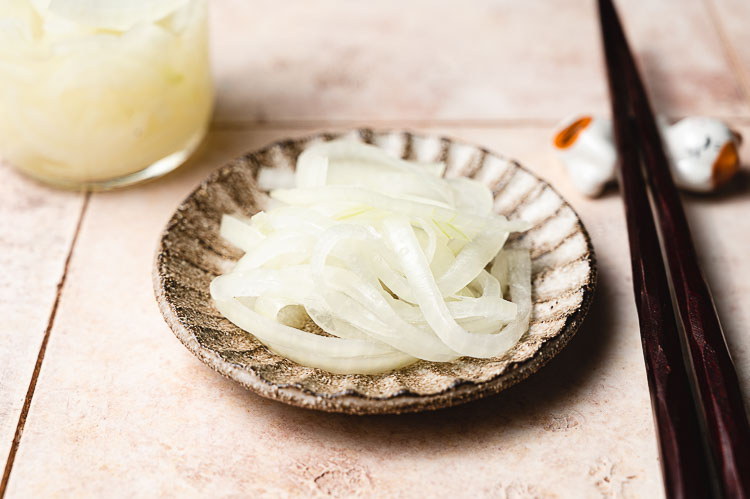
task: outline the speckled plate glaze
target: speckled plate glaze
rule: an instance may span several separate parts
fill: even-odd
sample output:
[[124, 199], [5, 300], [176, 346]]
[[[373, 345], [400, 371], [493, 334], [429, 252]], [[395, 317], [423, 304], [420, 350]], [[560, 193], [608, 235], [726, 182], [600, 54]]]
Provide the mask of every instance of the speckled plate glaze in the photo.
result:
[[[208, 177], [176, 210], [162, 235], [157, 252], [154, 273], [155, 296], [166, 321], [183, 344], [209, 366], [260, 395], [305, 408], [356, 414], [374, 414], [414, 412], [452, 406], [499, 392], [529, 376], [560, 351], [578, 329], [591, 303], [596, 279], [595, 258], [588, 233], [575, 212], [552, 187], [513, 161], [478, 147], [442, 137], [418, 135], [402, 131], [377, 132], [363, 129], [341, 134], [325, 134], [277, 142], [231, 161]], [[242, 254], [219, 237], [219, 223], [223, 213], [253, 214], [263, 209], [269, 197], [257, 187], [256, 178], [260, 169], [270, 167], [293, 171], [298, 154], [311, 144], [343, 137], [375, 144], [396, 157], [423, 161], [446, 161], [446, 176], [469, 176], [488, 184], [495, 194], [495, 211], [511, 218], [520, 218], [535, 224], [531, 230], [509, 241], [509, 246], [530, 248], [532, 259], [533, 311], [530, 328], [517, 345], [501, 357], [489, 359], [462, 358], [450, 363], [419, 362], [402, 369], [378, 375], [341, 375], [299, 365], [269, 351], [257, 340], [222, 317], [214, 307], [208, 292], [210, 280], [229, 269]]]

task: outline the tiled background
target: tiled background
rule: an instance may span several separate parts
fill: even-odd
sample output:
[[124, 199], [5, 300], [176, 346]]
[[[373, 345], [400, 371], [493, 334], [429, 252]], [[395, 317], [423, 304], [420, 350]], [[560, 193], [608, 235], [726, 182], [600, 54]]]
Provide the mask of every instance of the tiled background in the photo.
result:
[[[0, 460], [6, 457], [5, 497], [75, 496], [116, 497], [148, 496], [275, 497], [283, 495], [501, 497], [657, 497], [663, 493], [631, 286], [628, 251], [621, 202], [614, 192], [595, 202], [577, 195], [549, 151], [551, 128], [563, 116], [577, 112], [605, 113], [608, 108], [594, 0], [383, 1], [379, 2], [212, 0], [212, 57], [218, 93], [213, 127], [202, 150], [179, 171], [148, 185], [110, 193], [80, 194], [54, 191], [27, 180], [0, 163]], [[279, 138], [362, 125], [439, 133], [477, 143], [517, 159], [557, 187], [581, 215], [594, 241], [601, 279], [591, 313], [579, 334], [558, 357], [532, 378], [491, 399], [436, 413], [395, 417], [350, 417], [309, 412], [261, 399], [209, 370], [176, 341], [158, 313], [151, 287], [151, 266], [157, 238], [171, 212], [204, 176], [230, 158]], [[724, 118], [750, 138], [750, 3], [743, 0], [641, 0], [620, 2], [622, 17], [658, 110], [672, 118], [699, 113]], [[750, 395], [749, 299], [750, 173], [746, 166], [737, 182], [718, 196], [686, 197], [689, 217], [748, 400]], [[740, 152], [750, 160], [749, 145]]]

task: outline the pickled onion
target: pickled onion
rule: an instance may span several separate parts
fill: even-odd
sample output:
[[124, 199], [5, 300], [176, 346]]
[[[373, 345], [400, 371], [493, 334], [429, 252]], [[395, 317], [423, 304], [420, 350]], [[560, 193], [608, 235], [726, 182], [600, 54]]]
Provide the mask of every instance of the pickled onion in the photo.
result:
[[[270, 195], [281, 204], [248, 219], [230, 215], [223, 216], [220, 235], [246, 253], [230, 272], [213, 280], [210, 291], [218, 310], [233, 323], [248, 332], [273, 351], [303, 365], [340, 373], [372, 374], [399, 368], [420, 359], [446, 363], [462, 356], [486, 358], [501, 356], [516, 344], [527, 329], [531, 311], [530, 257], [527, 250], [502, 249], [510, 233], [528, 229], [526, 222], [509, 220], [492, 213], [492, 194], [485, 185], [470, 179], [441, 179], [444, 166], [438, 163], [419, 163], [393, 158], [374, 146], [339, 140], [311, 146], [298, 157], [294, 188], [273, 190]], [[313, 328], [326, 334], [309, 332]]]

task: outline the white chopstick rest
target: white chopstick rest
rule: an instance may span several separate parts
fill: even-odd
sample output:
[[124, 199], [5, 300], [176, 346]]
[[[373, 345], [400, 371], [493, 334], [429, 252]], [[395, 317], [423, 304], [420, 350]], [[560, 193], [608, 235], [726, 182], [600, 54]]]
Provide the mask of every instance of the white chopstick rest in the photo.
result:
[[[687, 117], [670, 126], [663, 120], [658, 120], [666, 151], [670, 158], [670, 167], [675, 183], [680, 189], [695, 192], [709, 192], [728, 182], [737, 172], [740, 164], [738, 150], [742, 140], [740, 135], [732, 130], [721, 120], [702, 117]], [[615, 181], [616, 158], [611, 119], [585, 115], [578, 115], [562, 121], [556, 128], [553, 141], [555, 150], [576, 189], [586, 196], [595, 197], [601, 195], [607, 183]]]
[[709, 192], [726, 183], [736, 174], [739, 168], [739, 159], [738, 150], [742, 140], [740, 135], [734, 132], [721, 120], [703, 117], [687, 117], [667, 128], [663, 133], [666, 148], [671, 157], [671, 169], [674, 181], [679, 188], [695, 192]]
[[614, 144], [611, 120], [587, 115], [578, 115], [562, 121], [558, 126], [555, 132], [553, 141], [555, 149], [566, 170], [571, 181], [580, 192], [589, 197], [596, 197], [600, 195], [607, 183], [613, 181], [615, 177], [616, 155]]

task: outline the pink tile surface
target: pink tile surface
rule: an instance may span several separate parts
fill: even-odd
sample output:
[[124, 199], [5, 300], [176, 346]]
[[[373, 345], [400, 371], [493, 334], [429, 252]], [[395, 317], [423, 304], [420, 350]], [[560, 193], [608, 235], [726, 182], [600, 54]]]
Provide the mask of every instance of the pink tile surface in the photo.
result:
[[[155, 240], [176, 203], [220, 160], [252, 144], [289, 133], [280, 131], [213, 133], [208, 150], [190, 169], [141, 189], [94, 196], [85, 219], [23, 439], [11, 478], [8, 497], [47, 495], [101, 495], [118, 483], [115, 495], [254, 495], [303, 494], [431, 496], [477, 495], [598, 497], [602, 494], [660, 495], [660, 478], [638, 332], [627, 275], [627, 248], [619, 199], [613, 196], [594, 203], [570, 196], [591, 231], [601, 267], [601, 282], [591, 316], [574, 342], [546, 369], [497, 398], [438, 413], [400, 417], [360, 418], [308, 412], [261, 399], [210, 371], [178, 343], [161, 319], [152, 296], [150, 274]], [[494, 129], [490, 130], [460, 129], [445, 132], [518, 157], [569, 195], [573, 192], [547, 153], [548, 128]]]
[[[212, 0], [212, 52], [218, 91], [215, 129], [198, 155], [174, 175], [141, 187], [92, 196], [81, 228], [6, 497], [351, 496], [547, 498], [660, 497], [662, 487], [632, 291], [626, 233], [620, 199], [614, 192], [595, 202], [577, 195], [548, 148], [551, 125], [569, 112], [608, 111], [594, 3], [574, 0], [478, 1], [461, 8], [448, 1], [302, 2]], [[162, 320], [153, 297], [150, 274], [157, 237], [174, 208], [209, 171], [239, 153], [285, 136], [311, 133], [327, 123], [420, 128], [480, 144], [516, 158], [549, 181], [573, 204], [592, 235], [601, 277], [591, 313], [579, 335], [555, 360], [528, 380], [492, 399], [432, 414], [358, 418], [303, 411], [257, 397], [206, 368], [177, 341]], [[746, 165], [738, 182], [718, 196], [685, 198], [702, 264], [711, 284], [746, 397], [750, 405], [750, 341], [747, 337], [750, 262], [747, 258], [750, 229], [750, 69], [749, 6], [742, 0], [670, 0], [619, 2], [623, 20], [658, 110], [674, 116], [701, 114], [730, 117], [747, 139], [741, 151]], [[0, 335], [0, 456], [7, 456], [82, 205], [82, 195], [53, 191], [27, 181], [0, 162]]]
[[[301, 495], [537, 497], [653, 497], [662, 494], [655, 439], [631, 289], [626, 236], [620, 201], [614, 193], [594, 202], [577, 195], [551, 156], [547, 126], [485, 129], [430, 129], [495, 149], [521, 161], [556, 186], [577, 208], [592, 235], [600, 267], [600, 281], [591, 314], [580, 333], [559, 357], [533, 377], [495, 398], [436, 413], [398, 417], [350, 417], [305, 411], [262, 399], [213, 373], [183, 348], [163, 323], [152, 297], [150, 274], [155, 241], [173, 208], [212, 168], [241, 151], [284, 136], [308, 133], [307, 129], [214, 132], [198, 157], [177, 174], [141, 188], [93, 196], [81, 231], [20, 449], [13, 469], [7, 497], [50, 496], [258, 496]], [[740, 334], [748, 318], [743, 306], [750, 266], [745, 257], [749, 221], [739, 215], [747, 210], [747, 171], [744, 179], [719, 198], [689, 198], [688, 205], [701, 254], [722, 312], [737, 366], [747, 391], [750, 386], [750, 343]], [[741, 153], [750, 158], [748, 146]], [[718, 230], [729, 225], [733, 232]]]
[[666, 114], [683, 116], [693, 114], [724, 115], [731, 116], [748, 114], [748, 102], [743, 99], [743, 93], [711, 18], [704, 0], [675, 1], [629, 2], [621, 1], [617, 2], [630, 43], [639, 61], [643, 77], [647, 83], [657, 111]]
[[725, 42], [727, 46], [728, 56], [734, 64], [744, 91], [745, 98], [750, 102], [750, 31], [746, 28], [750, 17], [750, 3], [743, 0], [706, 0], [712, 11], [718, 29], [724, 33]]
[[15, 173], [9, 165], [0, 161], [0, 272], [0, 457], [8, 455], [42, 340], [46, 329], [51, 309], [57, 295], [57, 285], [62, 276], [64, 264], [81, 208], [82, 198], [80, 194], [64, 193], [43, 187]]
[[[283, 10], [270, 1], [215, 0], [212, 4], [212, 51], [218, 88], [216, 121], [336, 120], [464, 120], [529, 119], [556, 120], [573, 112], [606, 112], [608, 108], [594, 3], [575, 0], [477, 1], [459, 9], [453, 1], [378, 2], [286, 2]], [[664, 1], [623, 3], [623, 18], [661, 111], [676, 115], [699, 113], [734, 115], [747, 111], [702, 0]]]

